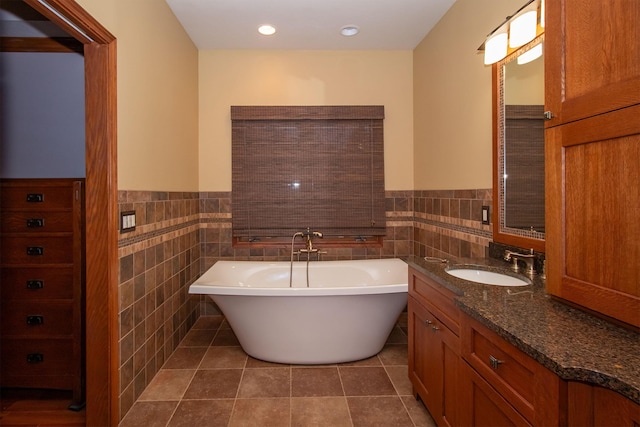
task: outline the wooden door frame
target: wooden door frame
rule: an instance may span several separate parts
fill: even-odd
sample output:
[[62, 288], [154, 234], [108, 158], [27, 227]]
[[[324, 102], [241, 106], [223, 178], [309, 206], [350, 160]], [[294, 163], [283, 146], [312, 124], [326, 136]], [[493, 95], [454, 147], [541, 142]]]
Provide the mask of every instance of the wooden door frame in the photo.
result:
[[85, 295], [86, 313], [86, 426], [104, 426], [117, 425], [119, 420], [118, 274], [117, 175], [116, 39], [96, 20], [73, 0], [47, 0], [46, 2], [55, 12], [37, 0], [23, 0], [29, 5], [84, 44], [86, 156], [86, 291]]

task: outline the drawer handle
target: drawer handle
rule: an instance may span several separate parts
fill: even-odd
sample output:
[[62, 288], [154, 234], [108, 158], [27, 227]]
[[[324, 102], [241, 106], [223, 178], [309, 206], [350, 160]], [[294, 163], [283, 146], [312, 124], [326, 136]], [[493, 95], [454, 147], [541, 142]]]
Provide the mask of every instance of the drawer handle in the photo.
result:
[[44, 281], [42, 280], [27, 280], [26, 285], [27, 289], [42, 289], [44, 286]]
[[44, 254], [44, 248], [42, 247], [27, 247], [27, 248], [26, 252], [28, 256], [40, 256]]
[[44, 322], [44, 317], [41, 315], [31, 315], [26, 317], [26, 321], [27, 325], [32, 325], [30, 326], [38, 325], [42, 325]]
[[28, 193], [26, 197], [26, 201], [29, 203], [39, 203], [44, 202], [44, 194], [40, 193]]
[[499, 365], [503, 364], [505, 362], [503, 361], [498, 359], [491, 355], [489, 357], [490, 366], [494, 369], [498, 369]]
[[441, 329], [438, 326], [434, 325], [430, 327], [432, 328], [431, 329], [435, 332], [436, 332]]
[[429, 320], [425, 320], [425, 324], [428, 325], [432, 325], [433, 322]]
[[32, 363], [30, 364], [36, 363], [40, 363], [44, 361], [44, 355], [40, 353], [31, 353], [26, 356], [27, 363]]
[[40, 228], [44, 227], [44, 219], [40, 218], [35, 218], [31, 219], [27, 219], [26, 224], [27, 228]]

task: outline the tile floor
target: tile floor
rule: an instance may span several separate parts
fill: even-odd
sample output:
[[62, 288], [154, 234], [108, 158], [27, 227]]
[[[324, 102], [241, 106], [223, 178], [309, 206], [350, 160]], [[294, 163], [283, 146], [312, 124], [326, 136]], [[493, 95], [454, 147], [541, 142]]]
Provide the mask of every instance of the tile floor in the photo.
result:
[[412, 396], [411, 384], [408, 379], [406, 322], [399, 321], [383, 349], [378, 355], [362, 361], [333, 365], [286, 365], [264, 362], [246, 355], [226, 322], [221, 316], [208, 316], [200, 318], [121, 422], [120, 427], [187, 426], [191, 427], [208, 426], [249, 426], [254, 427], [321, 426], [325, 427], [352, 426], [382, 427], [403, 426], [436, 426], [424, 406]]

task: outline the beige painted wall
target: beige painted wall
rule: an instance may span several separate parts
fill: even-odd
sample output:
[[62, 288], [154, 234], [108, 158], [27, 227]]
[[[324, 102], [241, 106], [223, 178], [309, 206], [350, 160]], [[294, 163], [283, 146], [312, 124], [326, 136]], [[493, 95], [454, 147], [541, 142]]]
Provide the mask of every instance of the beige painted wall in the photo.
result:
[[430, 32], [414, 51], [414, 154], [413, 158], [415, 174], [414, 189], [421, 190], [487, 188], [492, 188], [491, 66], [483, 65], [483, 55], [476, 52], [488, 33], [524, 4], [525, 0], [457, 0], [440, 22]]
[[413, 130], [412, 51], [303, 51], [243, 50], [208, 50], [199, 53], [199, 82], [200, 191], [231, 191], [231, 138], [230, 105], [385, 105], [385, 177], [387, 190], [407, 190], [413, 188]]
[[76, 0], [79, 4], [112, 33], [117, 38], [118, 132], [118, 188], [129, 190], [172, 191], [198, 191], [198, 52], [164, 0]]

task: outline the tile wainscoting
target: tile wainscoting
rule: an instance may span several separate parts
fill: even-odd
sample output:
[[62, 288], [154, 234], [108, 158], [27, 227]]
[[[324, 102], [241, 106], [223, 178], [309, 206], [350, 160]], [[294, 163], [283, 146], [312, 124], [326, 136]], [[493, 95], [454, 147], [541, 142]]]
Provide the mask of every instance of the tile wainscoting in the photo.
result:
[[[120, 418], [124, 417], [200, 316], [207, 314], [219, 314], [208, 298], [188, 296], [188, 286], [219, 259], [289, 261], [289, 250], [274, 248], [233, 248], [231, 232], [231, 192], [165, 192], [120, 190], [119, 195], [119, 211], [136, 211], [136, 230], [119, 235], [120, 278], [119, 282], [120, 350]], [[481, 224], [481, 205], [491, 205], [491, 190], [466, 190], [440, 191], [386, 191], [387, 234], [381, 248], [348, 248], [330, 249], [323, 259], [355, 259], [418, 256], [484, 256], [491, 238], [490, 226]]]

